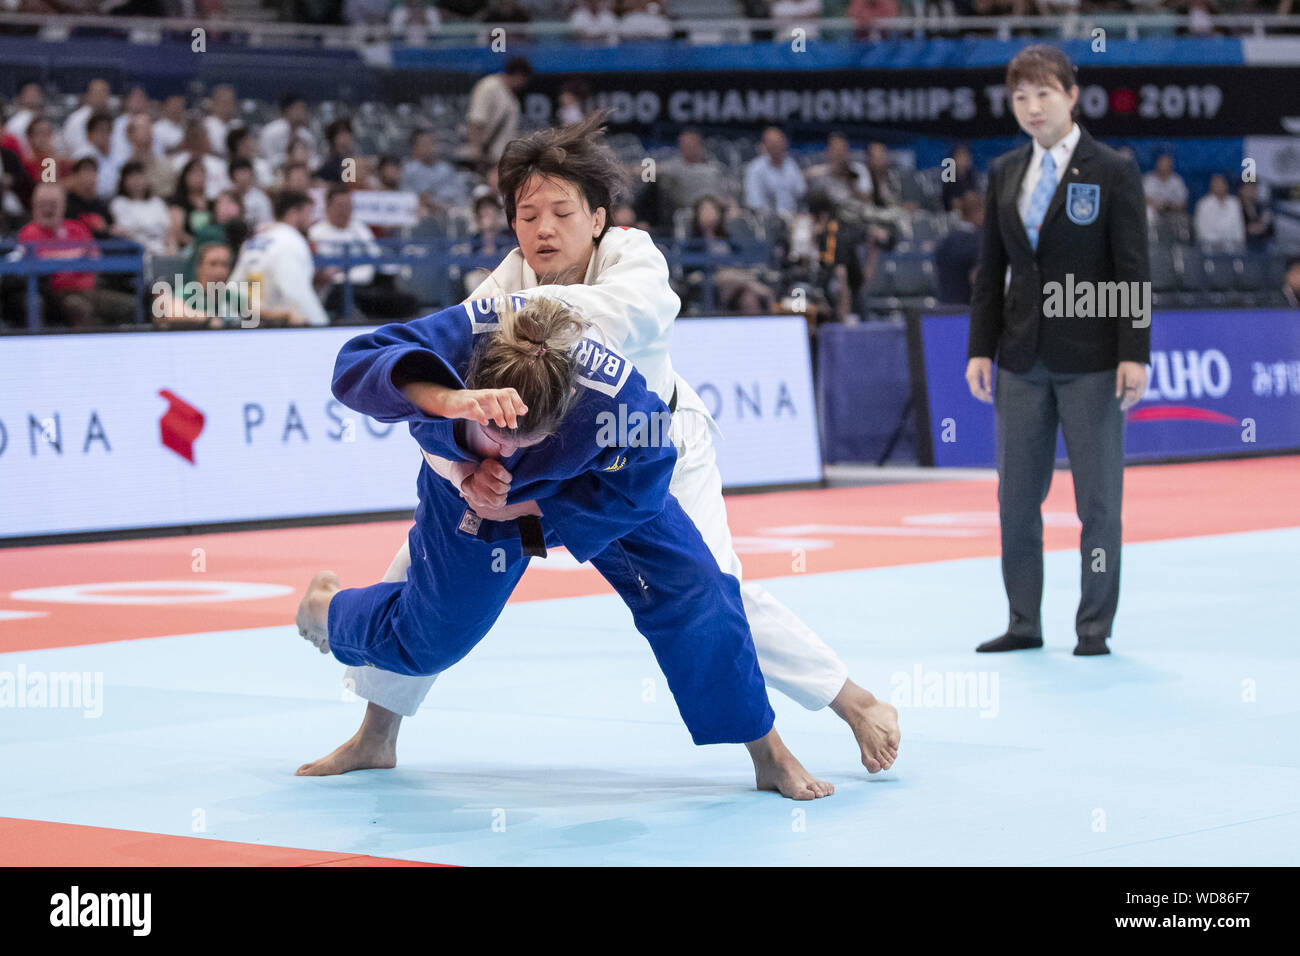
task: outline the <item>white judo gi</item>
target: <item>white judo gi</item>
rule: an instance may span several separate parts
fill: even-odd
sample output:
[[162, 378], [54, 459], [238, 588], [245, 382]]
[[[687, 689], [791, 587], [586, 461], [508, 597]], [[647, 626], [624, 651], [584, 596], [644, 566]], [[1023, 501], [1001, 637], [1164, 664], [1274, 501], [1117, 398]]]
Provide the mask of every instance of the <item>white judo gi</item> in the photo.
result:
[[[595, 249], [583, 285], [541, 285], [517, 247], [468, 298], [473, 299], [518, 292], [556, 297], [571, 304], [640, 370], [651, 388], [668, 404], [676, 388], [677, 402], [671, 433], [679, 452], [669, 489], [696, 526], [721, 569], [739, 580], [744, 608], [765, 682], [810, 710], [826, 706], [838, 694], [848, 676], [844, 663], [814, 632], [756, 582], [745, 582], [729, 531], [711, 431], [717, 428], [697, 393], [673, 371], [668, 352], [672, 326], [681, 304], [670, 285], [667, 263], [647, 232], [630, 228], [610, 228]], [[402, 675], [370, 667], [348, 667], [344, 685], [361, 697], [404, 716], [413, 716], [437, 678]], [[474, 467], [426, 456], [429, 466], [459, 487]], [[388, 582], [405, 580], [410, 561], [405, 539], [383, 579]]]

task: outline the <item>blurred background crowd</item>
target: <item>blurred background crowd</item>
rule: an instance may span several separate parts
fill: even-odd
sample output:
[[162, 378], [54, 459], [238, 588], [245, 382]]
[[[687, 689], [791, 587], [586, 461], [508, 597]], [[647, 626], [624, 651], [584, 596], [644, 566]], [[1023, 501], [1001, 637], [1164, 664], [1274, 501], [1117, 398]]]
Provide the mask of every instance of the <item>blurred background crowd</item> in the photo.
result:
[[[37, 284], [43, 326], [94, 327], [143, 321], [189, 327], [239, 324], [238, 302], [188, 302], [177, 279], [205, 284], [258, 279], [262, 319], [273, 323], [316, 324], [410, 317], [461, 298], [515, 245], [495, 185], [495, 164], [506, 142], [534, 127], [520, 107], [534, 71], [525, 57], [514, 56], [475, 83], [463, 112], [411, 102], [314, 101], [286, 91], [277, 102], [248, 97], [227, 83], [153, 99], [143, 87], [92, 77], [79, 93], [27, 82], [3, 106], [0, 254], [88, 260], [132, 249], [144, 253], [141, 273], [71, 270], [43, 274]], [[647, 229], [666, 251], [685, 314], [805, 314], [811, 326], [886, 317], [908, 307], [967, 303], [983, 226], [985, 173], [966, 144], [953, 142], [940, 166], [918, 169], [912, 152], [841, 129], [821, 141], [794, 145], [780, 126], [745, 135], [682, 127], [670, 143], [623, 132], [609, 138], [625, 164], [632, 199], [611, 211], [614, 225]], [[1237, 169], [1185, 182], [1171, 148], [1144, 169], [1156, 305], [1298, 305], [1300, 261], [1278, 243], [1268, 183], [1246, 182]], [[506, 0], [487, 3], [297, 2], [269, 7], [204, 0], [180, 9], [160, 0], [96, 3], [24, 0], [17, 7], [38, 12], [277, 16], [307, 22], [373, 25], [416, 44], [457, 19], [517, 25], [547, 18], [566, 20], [573, 40], [604, 44], [674, 35], [670, 12], [657, 2], [584, 0], [575, 6]], [[727, 9], [816, 27], [820, 16], [850, 16], [870, 33], [873, 21], [899, 14], [896, 0], [822, 4], [819, 0], [745, 1]], [[1161, 3], [944, 1], [942, 10], [962, 15], [1163, 8]], [[11, 329], [27, 326], [32, 283], [8, 274], [0, 284], [0, 314]], [[592, 84], [578, 77], [561, 88], [553, 115], [558, 123], [577, 121], [593, 107]], [[1205, 10], [1260, 9], [1246, 0]]]

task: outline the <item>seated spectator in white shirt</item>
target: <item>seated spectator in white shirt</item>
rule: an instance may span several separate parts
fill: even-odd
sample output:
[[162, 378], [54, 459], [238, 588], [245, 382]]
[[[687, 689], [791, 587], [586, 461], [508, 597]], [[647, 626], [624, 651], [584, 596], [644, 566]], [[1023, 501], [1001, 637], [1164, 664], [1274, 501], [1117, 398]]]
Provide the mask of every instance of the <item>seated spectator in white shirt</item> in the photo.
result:
[[425, 46], [430, 37], [436, 36], [440, 31], [441, 24], [440, 13], [437, 6], [427, 3], [423, 0], [405, 0], [393, 9], [390, 19], [390, 32], [394, 40], [400, 41], [409, 46]]
[[209, 199], [215, 199], [218, 194], [230, 186], [227, 170], [227, 164], [211, 152], [211, 146], [206, 126], [201, 119], [194, 119], [187, 124], [180, 151], [172, 157], [173, 168], [179, 171], [192, 160], [197, 160], [202, 162], [206, 176], [206, 191]]
[[619, 31], [621, 38], [625, 41], [661, 40], [671, 38], [673, 30], [672, 25], [659, 3], [654, 0], [626, 0], [623, 6], [624, 13], [619, 23]]
[[1182, 177], [1174, 171], [1173, 154], [1164, 153], [1157, 156], [1155, 169], [1143, 177], [1143, 186], [1149, 218], [1153, 222], [1162, 217], [1182, 215], [1187, 215], [1188, 190]]
[[244, 216], [250, 229], [255, 231], [258, 227], [273, 220], [272, 204], [267, 194], [256, 185], [252, 162], [246, 158], [236, 158], [229, 163], [229, 174], [233, 189], [239, 197], [243, 206]]
[[45, 106], [44, 92], [40, 84], [32, 82], [26, 84], [22, 87], [16, 100], [17, 110], [12, 114], [4, 125], [4, 129], [18, 138], [22, 146], [26, 149], [26, 130], [31, 121], [43, 113]]
[[462, 178], [455, 168], [448, 162], [439, 158], [437, 139], [433, 131], [418, 129], [412, 132], [410, 140], [411, 158], [402, 166], [400, 185], [401, 190], [416, 193], [420, 198], [421, 213], [426, 216], [445, 212], [452, 208], [468, 206], [468, 194]]
[[276, 168], [283, 165], [292, 142], [299, 140], [305, 143], [308, 149], [310, 165], [316, 153], [315, 139], [308, 126], [309, 115], [306, 100], [293, 93], [286, 93], [281, 97], [279, 118], [268, 123], [262, 130], [259, 137], [259, 154]]
[[231, 276], [231, 282], [248, 282], [248, 300], [255, 310], [288, 308], [295, 314], [288, 324], [322, 326], [329, 324], [329, 318], [313, 285], [316, 277], [313, 257], [305, 234], [314, 212], [314, 203], [307, 194], [286, 189], [275, 197], [276, 220], [262, 227], [244, 243]]
[[229, 130], [243, 124], [238, 118], [237, 103], [233, 87], [227, 84], [222, 84], [213, 88], [209, 104], [209, 113], [204, 119], [212, 152], [224, 160], [229, 159], [226, 152]]
[[117, 166], [120, 182], [120, 171], [128, 161], [136, 161], [140, 163], [149, 181], [150, 188], [155, 195], [162, 196], [170, 195], [174, 187], [176, 174], [169, 160], [156, 147], [156, 140], [153, 130], [154, 123], [147, 114], [135, 114], [129, 120], [126, 130], [129, 151], [120, 157]]
[[149, 117], [150, 100], [145, 90], [139, 86], [133, 86], [123, 103], [123, 112], [114, 119], [112, 128], [111, 149], [115, 167], [119, 167], [125, 161], [125, 157], [133, 151], [127, 135], [127, 129], [133, 117], [138, 116]]
[[691, 207], [703, 196], [718, 196], [734, 201], [738, 192], [735, 177], [728, 172], [724, 166], [709, 157], [702, 134], [694, 128], [685, 128], [678, 135], [678, 155], [666, 159], [659, 165], [655, 186], [658, 195], [657, 224], [660, 228], [671, 227], [675, 211]]
[[129, 160], [121, 169], [117, 194], [108, 205], [114, 222], [111, 232], [138, 243], [153, 255], [176, 255], [177, 241], [168, 207], [163, 199], [153, 194], [145, 166], [137, 160]]
[[1204, 252], [1239, 252], [1244, 250], [1246, 233], [1242, 208], [1238, 198], [1229, 194], [1228, 180], [1223, 174], [1215, 174], [1210, 181], [1210, 192], [1197, 202], [1195, 212], [1196, 239]]
[[86, 134], [89, 118], [96, 113], [109, 111], [110, 101], [110, 89], [106, 80], [93, 78], [88, 84], [83, 104], [71, 113], [65, 121], [62, 131], [63, 150], [65, 154], [75, 156], [81, 154], [89, 144]]
[[[326, 195], [325, 218], [311, 224], [307, 234], [317, 254], [325, 256], [340, 256], [346, 253], [377, 258], [381, 252], [369, 227], [353, 217], [353, 202], [350, 187], [338, 182], [329, 186]], [[368, 318], [408, 318], [414, 315], [417, 306], [413, 297], [394, 288], [392, 273], [377, 274], [375, 265], [359, 264], [347, 270], [355, 305]], [[332, 266], [324, 270], [331, 278], [332, 287], [325, 301], [326, 310], [339, 312], [342, 308], [344, 277], [339, 267]]]
[[185, 97], [181, 95], [172, 95], [165, 99], [161, 108], [159, 118], [153, 126], [155, 144], [162, 154], [169, 156], [179, 148], [184, 137], [185, 119]]
[[806, 189], [803, 175], [796, 161], [788, 155], [788, 142], [784, 133], [778, 127], [767, 127], [762, 136], [762, 152], [745, 167], [745, 205], [760, 213], [792, 216], [797, 210], [798, 204]]
[[100, 198], [109, 198], [115, 193], [117, 182], [117, 162], [111, 149], [113, 117], [108, 112], [97, 112], [89, 118], [85, 130], [87, 145], [72, 157], [74, 161], [88, 157], [94, 159], [98, 169], [97, 192]]
[[619, 37], [619, 22], [609, 7], [608, 0], [579, 0], [569, 19], [569, 26], [575, 39], [579, 42], [589, 44], [616, 45]]

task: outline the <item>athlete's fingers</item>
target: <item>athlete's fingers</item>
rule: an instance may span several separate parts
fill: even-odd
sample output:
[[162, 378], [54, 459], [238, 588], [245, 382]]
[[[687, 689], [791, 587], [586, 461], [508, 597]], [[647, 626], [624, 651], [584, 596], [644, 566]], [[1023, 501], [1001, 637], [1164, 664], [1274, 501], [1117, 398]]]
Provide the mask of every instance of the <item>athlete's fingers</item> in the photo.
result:
[[518, 413], [515, 406], [516, 402], [510, 398], [510, 394], [514, 390], [503, 390], [496, 395], [497, 404], [500, 409], [507, 427], [512, 430], [517, 428], [518, 420]]
[[463, 413], [456, 416], [464, 418], [475, 422], [481, 426], [487, 426], [489, 423], [489, 419], [477, 398], [470, 396]]
[[512, 478], [511, 473], [495, 459], [485, 459], [477, 470], [477, 473], [482, 474], [498, 483], [503, 483], [508, 486]]
[[492, 391], [482, 393], [479, 399], [479, 404], [488, 421], [481, 424], [493, 423], [500, 428], [506, 427], [505, 417], [496, 396]]

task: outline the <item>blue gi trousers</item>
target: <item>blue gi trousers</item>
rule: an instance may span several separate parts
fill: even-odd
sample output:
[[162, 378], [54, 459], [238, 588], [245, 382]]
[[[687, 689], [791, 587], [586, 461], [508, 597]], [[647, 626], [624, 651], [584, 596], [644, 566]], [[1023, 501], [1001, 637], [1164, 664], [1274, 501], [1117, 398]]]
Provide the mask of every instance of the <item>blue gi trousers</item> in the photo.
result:
[[[774, 721], [735, 578], [721, 571], [693, 523], [670, 494], [661, 512], [603, 550], [590, 561], [623, 598], [664, 673], [683, 720], [696, 744], [749, 742], [768, 734]], [[398, 673], [418, 675], [439, 674], [467, 655], [496, 621], [528, 564], [517, 535], [486, 540], [460, 529], [467, 504], [428, 468], [421, 470], [419, 507], [409, 538], [411, 561], [407, 582], [390, 582], [337, 592], [330, 605], [328, 627], [331, 650], [342, 663], [357, 666], [371, 665]]]

